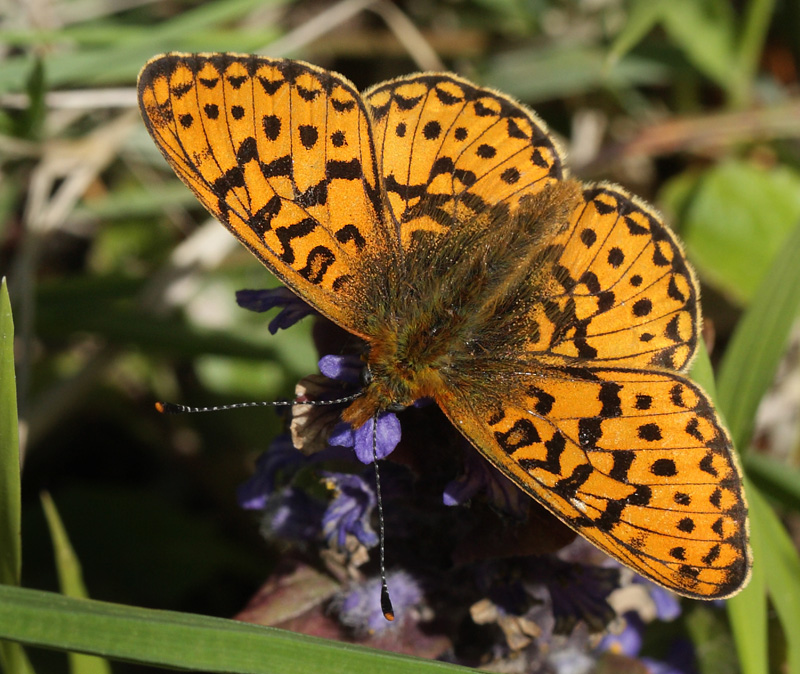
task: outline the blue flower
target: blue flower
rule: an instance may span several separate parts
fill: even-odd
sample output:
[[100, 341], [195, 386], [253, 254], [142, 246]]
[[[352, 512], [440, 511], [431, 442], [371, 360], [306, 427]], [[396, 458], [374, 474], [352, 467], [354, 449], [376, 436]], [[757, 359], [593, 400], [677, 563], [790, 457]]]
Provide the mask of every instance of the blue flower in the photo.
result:
[[325, 511], [325, 504], [312, 497], [305, 491], [292, 487], [287, 487], [268, 500], [265, 510], [262, 527], [263, 531], [273, 537], [301, 541], [313, 541], [318, 539], [322, 526], [322, 521]]
[[[399, 443], [401, 436], [401, 429], [399, 420], [395, 414], [390, 412], [383, 412], [375, 418], [370, 419], [355, 431], [348, 423], [342, 422], [335, 427], [328, 440], [331, 445], [338, 446], [352, 447], [359, 461], [365, 464], [370, 464], [376, 456], [378, 460], [386, 458], [395, 448]], [[377, 422], [377, 431], [372, 432]], [[375, 446], [373, 452], [373, 434]]]
[[679, 617], [681, 613], [681, 606], [680, 601], [676, 595], [670, 591], [643, 578], [636, 580], [648, 586], [650, 595], [655, 605], [657, 619], [664, 621], [672, 621]]
[[331, 379], [337, 380], [347, 384], [360, 385], [365, 362], [359, 357], [352, 355], [325, 355], [318, 362], [319, 369], [322, 374]]
[[322, 521], [323, 532], [329, 543], [340, 549], [344, 548], [347, 535], [351, 534], [366, 547], [374, 547], [379, 541], [370, 524], [370, 518], [377, 501], [373, 487], [361, 476], [353, 474], [327, 472], [323, 474], [329, 487], [335, 491], [336, 495], [333, 501], [329, 504]]
[[[383, 459], [395, 449], [401, 438], [401, 429], [399, 420], [393, 412], [383, 412], [377, 416], [377, 431], [373, 441], [373, 429], [375, 425], [375, 419], [371, 419], [356, 430], [344, 421], [336, 425], [328, 439], [329, 444], [334, 446], [353, 447], [357, 457], [363, 464], [371, 464], [374, 458]], [[360, 358], [350, 355], [338, 356], [328, 355], [320, 359], [319, 366], [321, 373], [327, 377], [349, 384], [360, 385], [364, 364]], [[373, 454], [373, 442], [375, 442], [375, 451]]]
[[634, 611], [630, 611], [625, 614], [625, 626], [621, 632], [616, 634], [609, 633], [604, 636], [598, 645], [598, 652], [609, 652], [630, 657], [637, 657], [643, 644], [644, 624], [639, 615]]
[[387, 584], [397, 619], [393, 622], [386, 621], [381, 608], [381, 580], [376, 577], [354, 585], [338, 597], [334, 604], [341, 622], [350, 627], [358, 634], [378, 634], [391, 627], [395, 627], [407, 617], [413, 607], [421, 602], [423, 595], [422, 589], [418, 581], [406, 571], [396, 571], [387, 573]]
[[288, 435], [283, 434], [275, 438], [269, 450], [261, 454], [256, 463], [256, 469], [253, 475], [237, 488], [237, 500], [240, 506], [245, 509], [256, 510], [264, 509], [270, 496], [276, 491], [278, 476], [290, 477], [305, 461], [304, 455], [294, 448]]
[[490, 504], [506, 513], [513, 515], [521, 519], [527, 514], [530, 504], [530, 497], [478, 454], [470, 444], [464, 439], [463, 471], [460, 476], [446, 485], [443, 494], [443, 503], [448, 506], [463, 505], [478, 493], [483, 493]]
[[258, 290], [240, 290], [236, 292], [237, 303], [240, 307], [257, 312], [264, 312], [276, 307], [281, 307], [281, 312], [268, 324], [268, 329], [271, 334], [275, 334], [280, 329], [287, 329], [306, 316], [315, 313], [315, 310], [286, 287]]
[[603, 629], [615, 616], [615, 612], [607, 601], [610, 594], [619, 587], [620, 574], [617, 569], [563, 562], [555, 557], [539, 557], [528, 559], [529, 577], [534, 578], [546, 586], [552, 599], [553, 616], [556, 622], [554, 631], [558, 633], [569, 633], [579, 619], [585, 621], [590, 630], [597, 632]]

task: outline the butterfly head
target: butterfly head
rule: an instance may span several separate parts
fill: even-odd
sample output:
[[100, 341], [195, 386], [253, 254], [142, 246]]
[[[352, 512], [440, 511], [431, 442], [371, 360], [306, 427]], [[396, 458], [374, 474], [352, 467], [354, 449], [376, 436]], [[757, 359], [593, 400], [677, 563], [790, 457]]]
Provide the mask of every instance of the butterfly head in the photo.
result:
[[432, 332], [415, 327], [409, 322], [407, 328], [397, 326], [373, 341], [365, 358], [366, 363], [363, 394], [343, 412], [343, 419], [355, 427], [359, 427], [376, 414], [385, 411], [401, 411], [419, 399], [428, 397], [436, 399], [443, 388], [442, 371], [447, 368], [449, 356], [442, 341]]

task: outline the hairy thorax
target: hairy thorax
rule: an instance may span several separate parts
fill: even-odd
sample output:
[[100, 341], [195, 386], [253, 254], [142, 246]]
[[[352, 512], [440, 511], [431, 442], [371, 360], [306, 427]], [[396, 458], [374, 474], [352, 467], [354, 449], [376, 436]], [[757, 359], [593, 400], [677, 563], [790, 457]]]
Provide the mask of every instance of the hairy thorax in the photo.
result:
[[[452, 236], [421, 241], [400, 261], [401, 275], [386, 287], [391, 295], [372, 298], [366, 303], [373, 316], [374, 334], [367, 338], [368, 379], [362, 395], [344, 411], [343, 418], [357, 428], [377, 413], [405, 408], [420, 398], [430, 397], [441, 404], [453, 387], [480, 386], [481, 376], [500, 374], [505, 354], [521, 353], [517, 343], [529, 333], [527, 321], [535, 304], [540, 303], [552, 276], [550, 269], [554, 258], [553, 237], [565, 228], [581, 193], [579, 184], [573, 181], [557, 182], [523, 201], [516, 213], [486, 212]], [[479, 372], [483, 366], [493, 372]]]
[[357, 428], [378, 412], [403, 409], [421, 398], [429, 397], [435, 399], [445, 390], [444, 380], [456, 357], [457, 346], [452, 338], [431, 331], [425, 323], [416, 325], [404, 320], [401, 324], [390, 325], [371, 343], [366, 359], [368, 376], [363, 395], [348, 407], [342, 418]]

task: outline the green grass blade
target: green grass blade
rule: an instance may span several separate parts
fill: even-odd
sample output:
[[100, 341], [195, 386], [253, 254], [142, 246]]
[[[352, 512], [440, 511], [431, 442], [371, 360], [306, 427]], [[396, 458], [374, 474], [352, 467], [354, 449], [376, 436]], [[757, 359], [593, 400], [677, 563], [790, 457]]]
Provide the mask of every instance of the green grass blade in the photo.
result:
[[669, 0], [637, 0], [630, 5], [627, 19], [624, 26], [612, 43], [606, 58], [606, 67], [616, 62], [642, 41], [645, 37], [662, 19], [667, 7]]
[[773, 514], [753, 485], [746, 480], [745, 486], [750, 508], [749, 508], [751, 543], [755, 560], [750, 581], [745, 589], [726, 603], [729, 618], [737, 649], [742, 674], [765, 674], [769, 671], [768, 662], [767, 597], [766, 560], [765, 549], [769, 547], [769, 543], [760, 524], [764, 509]]
[[[800, 225], [790, 236], [755, 295], [749, 309], [738, 325], [721, 365], [717, 382], [719, 407], [728, 422], [735, 445], [741, 450], [747, 447], [750, 440], [757, 408], [772, 380], [800, 305]], [[764, 656], [753, 654], [766, 649], [766, 637], [761, 634], [763, 585], [768, 590], [786, 637], [789, 660], [797, 665], [800, 649], [797, 609], [792, 607], [792, 601], [800, 601], [800, 570], [800, 563], [795, 547], [780, 542], [787, 536], [782, 526], [756, 489], [751, 486], [748, 491], [751, 505], [751, 528], [755, 573], [751, 587], [729, 602], [734, 630], [742, 641], [736, 643], [742, 655], [743, 670], [747, 673], [766, 671], [755, 662]], [[759, 601], [750, 598], [759, 595]]]
[[3, 515], [0, 519], [0, 583], [18, 585], [20, 580], [21, 566], [20, 477], [18, 428], [14, 360], [14, 327], [6, 281], [4, 278], [0, 287], [0, 467], [0, 508]]
[[770, 499], [779, 503], [785, 507], [800, 511], [800, 470], [795, 467], [781, 463], [763, 454], [752, 452], [745, 455], [744, 466], [749, 477], [762, 493], [769, 495]]
[[183, 613], [138, 608], [90, 600], [75, 599], [43, 591], [0, 586], [0, 637], [38, 646], [89, 653], [133, 662], [214, 672], [281, 674], [349, 674], [368, 671], [372, 674], [400, 674], [412, 672], [474, 672], [474, 670], [312, 637], [235, 621]]
[[785, 347], [791, 327], [800, 309], [800, 265], [796, 264], [800, 256], [800, 226], [797, 226], [786, 241], [756, 293], [747, 312], [740, 321], [722, 360], [717, 378], [718, 404], [728, 422], [735, 446], [743, 453], [746, 449], [751, 437], [756, 410], [773, 377]]
[[751, 519], [751, 527], [763, 542], [760, 546], [760, 560], [771, 600], [785, 632], [787, 657], [785, 671], [795, 674], [800, 672], [800, 596], [800, 560], [795, 546], [782, 523], [761, 494], [756, 490], [751, 488], [749, 495]]
[[[19, 585], [21, 566], [20, 470], [19, 445], [14, 358], [14, 326], [6, 280], [0, 281], [0, 582], [4, 585]], [[17, 644], [0, 642], [0, 665], [3, 671], [16, 674], [33, 671], [22, 648]]]
[[[53, 500], [48, 493], [42, 493], [41, 500], [55, 554], [56, 566], [61, 592], [66, 596], [78, 598], [87, 598], [88, 594], [83, 579], [81, 566], [69, 539]], [[107, 661], [99, 657], [69, 652], [70, 674], [110, 674], [111, 670]]]
[[[727, 602], [727, 608], [741, 669], [744, 674], [768, 674], [768, 642], [765, 567], [760, 561], [754, 565], [749, 584], [742, 592]], [[690, 375], [716, 401], [717, 395], [711, 363], [705, 345], [701, 342]], [[755, 524], [751, 505], [751, 544], [756, 560], [764, 560], [761, 550], [765, 544], [760, 529]], [[755, 487], [745, 484], [747, 494], [755, 493]]]

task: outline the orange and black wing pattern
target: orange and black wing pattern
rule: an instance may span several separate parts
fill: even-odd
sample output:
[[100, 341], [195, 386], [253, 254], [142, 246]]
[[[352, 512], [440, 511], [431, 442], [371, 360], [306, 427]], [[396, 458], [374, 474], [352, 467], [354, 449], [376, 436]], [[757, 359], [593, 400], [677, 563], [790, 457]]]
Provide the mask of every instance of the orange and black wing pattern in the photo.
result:
[[475, 85], [454, 75], [423, 73], [382, 83], [365, 92], [364, 97], [371, 112], [379, 171], [384, 179], [387, 201], [405, 250], [412, 246], [417, 236], [437, 238], [475, 222], [488, 210], [501, 205], [510, 213], [519, 205], [520, 199], [563, 177], [563, 163], [560, 149], [537, 116], [505, 95]]
[[[729, 597], [746, 583], [751, 565], [746, 508], [739, 469], [731, 453], [730, 440], [705, 394], [685, 377], [674, 373], [643, 370], [588, 367], [519, 374], [511, 394], [493, 401], [486, 397], [467, 396], [457, 391], [440, 403], [451, 420], [486, 458], [535, 499], [602, 550], [645, 577], [684, 596], [706, 599]], [[498, 391], [509, 383], [498, 382]]]
[[269, 269], [319, 311], [352, 332], [360, 333], [361, 313], [357, 300], [346, 290], [364, 270], [364, 260], [378, 255], [389, 261], [398, 246], [396, 235], [385, 227], [379, 176], [368, 114], [358, 92], [346, 78], [302, 62], [232, 54], [173, 54], [153, 58], [143, 69], [138, 82], [140, 106], [146, 125], [164, 156], [205, 207], [241, 240]]
[[528, 317], [537, 328], [531, 331], [524, 358], [533, 355], [543, 358], [554, 356], [567, 362], [590, 362], [598, 366], [646, 368], [653, 367], [683, 372], [688, 368], [696, 350], [700, 318], [697, 283], [678, 240], [654, 210], [617, 186], [602, 184], [583, 187], [583, 198], [573, 213], [569, 226], [556, 236], [553, 245], [552, 292]]

